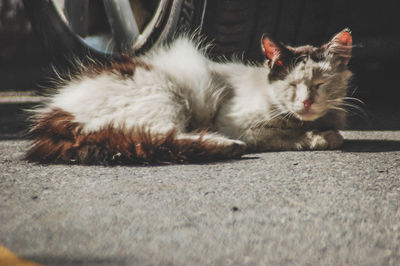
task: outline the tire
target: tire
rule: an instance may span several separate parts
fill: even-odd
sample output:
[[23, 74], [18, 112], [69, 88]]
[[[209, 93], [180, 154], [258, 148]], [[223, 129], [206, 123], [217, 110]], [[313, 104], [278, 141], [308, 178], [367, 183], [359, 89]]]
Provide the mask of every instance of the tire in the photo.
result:
[[258, 4], [259, 0], [234, 0], [230, 1], [218, 0], [208, 1], [207, 11], [205, 16], [204, 33], [209, 41], [213, 43], [212, 55], [217, 58], [221, 55], [225, 57], [230, 57], [233, 55], [241, 56], [248, 53], [253, 40], [255, 37], [255, 32], [257, 21], [256, 17]]
[[[178, 31], [193, 31], [200, 25], [203, 18], [203, 11], [205, 2], [193, 0], [167, 0], [163, 14], [157, 21], [149, 34], [144, 41], [140, 40], [140, 46], [126, 50], [116, 50], [110, 51], [99, 49], [88, 43], [75, 32], [71, 28], [61, 17], [59, 12], [52, 0], [24, 0], [25, 9], [27, 10], [32, 24], [37, 33], [41, 38], [48, 50], [52, 54], [55, 61], [59, 60], [60, 54], [64, 59], [66, 54], [73, 54], [82, 57], [87, 55], [100, 60], [116, 59], [117, 60], [127, 53], [139, 54], [144, 52], [151, 48], [154, 44], [167, 41]], [[145, 2], [144, 5], [149, 4]]]
[[308, 43], [314, 43], [329, 38], [329, 36], [339, 29], [329, 29], [332, 7], [336, 1], [332, 1], [328, 3], [324, 1], [284, 0], [213, 0], [207, 2], [207, 8], [205, 17], [203, 34], [207, 37], [208, 40], [214, 43], [214, 48], [210, 51], [213, 57], [218, 59], [221, 55], [229, 58], [233, 56], [254, 61], [262, 61], [263, 59], [260, 48], [260, 39], [263, 33], [267, 33], [278, 40], [291, 45], [296, 45]]

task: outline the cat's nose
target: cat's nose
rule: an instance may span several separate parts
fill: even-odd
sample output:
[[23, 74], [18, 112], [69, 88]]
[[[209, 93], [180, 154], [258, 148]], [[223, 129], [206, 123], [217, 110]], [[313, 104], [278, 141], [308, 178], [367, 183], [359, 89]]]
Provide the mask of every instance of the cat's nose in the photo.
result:
[[314, 102], [314, 100], [312, 99], [307, 99], [303, 101], [304, 107], [306, 111], [309, 111], [311, 107], [311, 106]]

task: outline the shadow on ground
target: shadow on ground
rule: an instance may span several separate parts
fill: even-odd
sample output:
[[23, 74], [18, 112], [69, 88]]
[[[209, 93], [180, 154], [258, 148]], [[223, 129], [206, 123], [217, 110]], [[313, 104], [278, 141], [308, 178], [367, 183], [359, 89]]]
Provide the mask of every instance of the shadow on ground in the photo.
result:
[[383, 152], [400, 151], [400, 141], [390, 140], [381, 140], [373, 139], [375, 140], [367, 139], [365, 140], [362, 139], [358, 140], [345, 140], [342, 149], [342, 151], [347, 152]]

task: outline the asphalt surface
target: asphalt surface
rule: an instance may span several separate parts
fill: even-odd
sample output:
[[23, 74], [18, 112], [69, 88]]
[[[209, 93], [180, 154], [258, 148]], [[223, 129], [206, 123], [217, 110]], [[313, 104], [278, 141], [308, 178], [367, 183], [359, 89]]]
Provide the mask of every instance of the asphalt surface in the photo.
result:
[[0, 243], [23, 258], [49, 265], [400, 265], [400, 131], [345, 131], [346, 143], [341, 151], [273, 152], [247, 155], [243, 159], [209, 164], [138, 167], [102, 167], [98, 166], [36, 165], [20, 160], [29, 143], [25, 140], [0, 140]]

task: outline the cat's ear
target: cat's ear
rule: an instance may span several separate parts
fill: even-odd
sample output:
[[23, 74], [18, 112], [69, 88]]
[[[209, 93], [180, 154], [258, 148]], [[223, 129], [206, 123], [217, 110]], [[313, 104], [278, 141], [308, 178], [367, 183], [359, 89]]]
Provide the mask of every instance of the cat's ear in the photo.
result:
[[330, 42], [326, 45], [328, 54], [330, 54], [332, 58], [342, 65], [347, 65], [351, 57], [352, 49], [352, 37], [350, 29], [346, 28], [340, 32], [333, 36], [333, 37]]
[[285, 58], [286, 48], [278, 42], [277, 42], [273, 40], [265, 34], [264, 34], [261, 39], [261, 46], [262, 52], [265, 57], [270, 68], [272, 68], [275, 66], [282, 67], [285, 63]]

